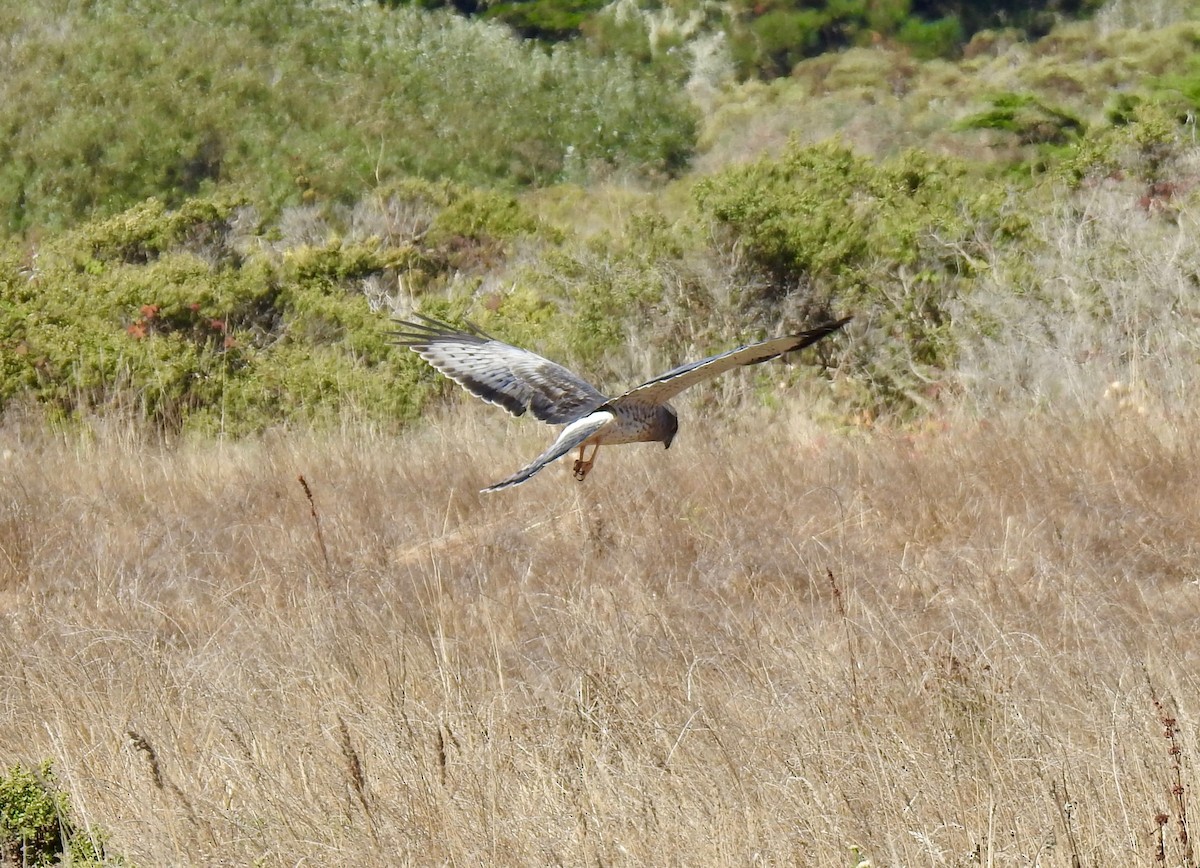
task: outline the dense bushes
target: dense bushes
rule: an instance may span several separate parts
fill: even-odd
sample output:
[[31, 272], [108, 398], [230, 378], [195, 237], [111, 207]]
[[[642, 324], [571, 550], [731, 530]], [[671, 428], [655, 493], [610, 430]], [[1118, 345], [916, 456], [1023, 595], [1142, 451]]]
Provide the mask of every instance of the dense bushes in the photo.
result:
[[[744, 87], [710, 128], [744, 126], [733, 156], [709, 161], [702, 180], [553, 186], [511, 193], [533, 165], [584, 181], [606, 166], [674, 168], [691, 146], [691, 117], [675, 84], [650, 82], [633, 60], [603, 61], [571, 47], [548, 52], [523, 46], [500, 28], [407, 10], [336, 7], [325, 22], [306, 4], [197, 7], [180, 25], [194, 45], [149, 13], [145, 33], [130, 27], [132, 5], [74, 11], [79, 27], [55, 32], [37, 9], [5, 10], [0, 16], [21, 24], [10, 56], [56, 66], [66, 94], [41, 124], [19, 118], [2, 141], [10, 156], [36, 146], [44, 158], [0, 162], [0, 184], [16, 184], [10, 217], [29, 231], [0, 246], [0, 409], [34, 402], [62, 420], [117, 410], [166, 431], [246, 433], [276, 424], [337, 424], [349, 414], [385, 425], [404, 424], [446, 383], [387, 342], [388, 314], [414, 308], [452, 319], [465, 313], [499, 336], [534, 347], [605, 382], [635, 381], [669, 360], [849, 312], [868, 339], [831, 343], [821, 351], [842, 364], [849, 402], [905, 411], [929, 402], [962, 358], [965, 322], [998, 335], [1004, 326], [971, 301], [986, 275], [1020, 275], [1019, 292], [1032, 292], [1039, 222], [1057, 221], [1096, 187], [1133, 186], [1136, 217], [1181, 220], [1195, 194], [1193, 70], [1185, 61], [1199, 39], [1195, 25], [1097, 38], [1085, 25], [1062, 28], [1038, 45], [1008, 45], [1000, 36], [957, 64], [919, 62], [897, 51], [861, 49], [805, 63], [791, 82]], [[127, 67], [113, 41], [99, 60], [76, 42], [100, 24], [130, 28], [130, 50], [151, 76], [181, 69], [179, 80], [138, 115], [136, 94], [113, 92], [110, 107], [131, 113], [126, 131], [98, 110]], [[364, 128], [334, 120], [333, 93], [351, 113], [371, 104], [401, 119], [415, 173], [376, 155], [370, 178], [351, 141]], [[220, 168], [194, 185], [153, 155], [189, 153], [171, 136], [211, 110], [223, 118]], [[235, 124], [198, 47], [223, 33], [244, 56], [243, 116]], [[817, 112], [840, 113], [857, 140], [784, 146], [756, 139], [755, 123], [802, 124]], [[651, 19], [626, 4], [609, 10], [615, 42]], [[159, 185], [166, 193], [78, 224], [75, 214], [107, 209]], [[1145, 65], [1141, 86], [1113, 92], [1129, 56]], [[663, 19], [662, 45], [705, 22]], [[43, 85], [14, 83], [11, 94], [48, 98]], [[291, 163], [272, 151], [275, 134], [296, 148]], [[911, 110], [905, 129], [874, 121]], [[147, 118], [164, 125], [140, 149]], [[924, 130], [932, 146], [904, 148]], [[351, 16], [357, 29], [337, 30], [337, 16]], [[41, 133], [55, 128], [63, 135], [52, 148]], [[181, 49], [169, 63], [159, 43]], [[76, 81], [82, 70], [110, 82]], [[280, 207], [291, 189], [302, 203]], [[457, 98], [474, 106], [459, 116]]]
[[973, 35], [987, 28], [1011, 27], [1032, 38], [1046, 34], [1058, 18], [1091, 14], [1101, 5], [1097, 0], [1063, 0], [1051, 3], [1016, 0], [1001, 2], [960, 2], [956, 0], [841, 0], [819, 3], [802, 0], [736, 0], [730, 4], [733, 14], [729, 30], [741, 71], [771, 76], [787, 74], [800, 59], [851, 46], [891, 40], [907, 47], [918, 58], [954, 56]]
[[[31, 256], [10, 248], [0, 269], [0, 405], [25, 396], [69, 418], [97, 410], [125, 412], [168, 432], [184, 429], [237, 433], [287, 421], [332, 422], [357, 406], [369, 418], [396, 422], [414, 414], [421, 395], [415, 362], [388, 347], [386, 313], [373, 311], [363, 285], [413, 264], [437, 261], [408, 242], [341, 238], [327, 226], [324, 244], [288, 243], [272, 248], [263, 237], [233, 225], [250, 217], [232, 202], [202, 199], [173, 212], [153, 200], [131, 211], [84, 226], [37, 247]], [[477, 238], [487, 227], [475, 226]]]
[[[890, 41], [903, 45], [919, 58], [954, 56], [973, 35], [987, 28], [1006, 27], [1035, 38], [1045, 34], [1061, 18], [1090, 15], [1100, 7], [1100, 0], [965, 2], [958, 0], [769, 0], [732, 0], [718, 4], [697, 0], [650, 0], [650, 2], [615, 4], [655, 18], [665, 11], [680, 19], [711, 19], [704, 28], [706, 34], [720, 33], [729, 40], [737, 67], [743, 75], [786, 76], [795, 64], [805, 58], [851, 46]], [[524, 37], [558, 41], [583, 37], [602, 51], [619, 44], [622, 49], [640, 55], [655, 42], [660, 32], [654, 27], [644, 33], [641, 48], [604, 38], [610, 5], [600, 0], [504, 0], [492, 3], [469, 0], [383, 0], [386, 6], [453, 7], [464, 13], [503, 21]]]
[[813, 319], [853, 310], [870, 317], [881, 341], [859, 362], [876, 400], [886, 403], [918, 401], [917, 390], [953, 361], [954, 346], [948, 337], [948, 304], [986, 264], [995, 243], [1005, 242], [1024, 231], [1024, 219], [1008, 207], [1004, 188], [970, 175], [962, 164], [913, 150], [879, 164], [858, 157], [842, 145], [826, 144], [812, 147], [791, 147], [782, 157], [735, 168], [702, 183], [697, 189], [698, 204], [726, 231], [729, 244], [741, 250], [758, 294], [743, 298], [744, 304], [768, 307], [787, 317]]
[[[417, 360], [388, 344], [389, 313], [420, 309], [445, 318], [467, 315], [506, 340], [529, 345], [604, 382], [632, 382], [672, 359], [849, 312], [869, 339], [825, 348], [841, 361], [848, 404], [901, 413], [928, 405], [952, 379], [964, 344], [979, 331], [1002, 343], [1006, 323], [995, 318], [996, 274], [1004, 274], [1031, 300], [1047, 276], [1030, 270], [1030, 257], [1051, 258], [1037, 234], [1099, 185], [1133, 188], [1125, 207], [1140, 218], [1177, 220], [1196, 181], [1189, 173], [1187, 135], [1162, 111], [1143, 105], [1121, 126], [1087, 131], [1056, 158], [1056, 170], [1022, 182], [1009, 175], [988, 176], [957, 160], [913, 149], [881, 161], [868, 160], [838, 143], [791, 147], [781, 155], [716, 172], [693, 186], [693, 211], [637, 197], [622, 205], [612, 226], [599, 233], [552, 225], [511, 196], [454, 185], [406, 181], [354, 206], [310, 205], [265, 222], [237, 199], [203, 198], [170, 210], [156, 200], [32, 245], [11, 243], [0, 260], [0, 408], [32, 400], [65, 420], [113, 410], [148, 421], [161, 431], [246, 433], [276, 424], [337, 425], [349, 416], [391, 426], [413, 419], [430, 396], [451, 388]], [[975, 303], [982, 281], [992, 301]]]
[[[751, 328], [727, 321], [749, 307], [720, 292], [733, 278], [706, 242], [705, 220], [670, 222], [651, 204], [635, 205], [613, 232], [588, 237], [543, 223], [512, 198], [454, 186], [411, 182], [395, 186], [383, 201], [351, 208], [310, 206], [287, 213], [283, 221], [258, 225], [251, 210], [233, 199], [191, 199], [175, 211], [154, 200], [31, 247], [11, 245], [0, 262], [0, 408], [33, 401], [62, 421], [115, 412], [149, 423], [161, 432], [248, 433], [279, 424], [340, 425], [348, 416], [391, 427], [413, 418], [431, 395], [450, 387], [413, 356], [389, 344], [390, 312], [406, 313], [415, 302], [425, 313], [452, 319], [467, 314], [500, 337], [537, 348], [605, 382], [635, 380], [680, 353], [757, 336], [758, 320], [750, 317]], [[653, 357], [629, 351], [638, 344], [655, 348]]]
[[356, 200], [368, 187], [410, 175], [491, 185], [541, 183], [615, 170], [659, 174], [679, 171], [692, 151], [695, 120], [687, 101], [658, 76], [625, 59], [594, 57], [574, 46], [544, 47], [519, 41], [501, 26], [414, 10], [300, 2], [195, 3], [181, 16], [175, 8], [123, 1], [81, 8], [61, 0], [44, 4], [15, 4], [0, 12], [0, 32], [16, 34], [0, 59], [4, 96], [0, 103], [0, 219], [11, 230], [66, 226], [85, 215], [113, 213], [155, 195], [172, 206], [195, 194], [230, 186], [257, 203], [271, 206], [308, 199]]

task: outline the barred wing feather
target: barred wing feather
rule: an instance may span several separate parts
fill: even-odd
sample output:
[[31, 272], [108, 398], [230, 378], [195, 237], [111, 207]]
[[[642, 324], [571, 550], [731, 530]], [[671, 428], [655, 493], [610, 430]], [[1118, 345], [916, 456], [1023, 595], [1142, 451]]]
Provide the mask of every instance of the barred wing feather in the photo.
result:
[[614, 404], [629, 400], [653, 403], [664, 403], [691, 386], [737, 367], [763, 363], [786, 353], [807, 347], [843, 327], [853, 317], [847, 317], [794, 335], [771, 339], [740, 347], [677, 367], [636, 387], [615, 399]]
[[567, 369], [534, 353], [493, 339], [471, 324], [469, 331], [460, 330], [442, 322], [418, 315], [420, 321], [399, 321], [400, 330], [394, 333], [397, 344], [409, 347], [439, 371], [482, 400], [502, 407], [518, 417], [530, 409], [536, 419], [552, 424], [570, 423], [587, 415], [607, 401], [607, 397], [590, 384]]

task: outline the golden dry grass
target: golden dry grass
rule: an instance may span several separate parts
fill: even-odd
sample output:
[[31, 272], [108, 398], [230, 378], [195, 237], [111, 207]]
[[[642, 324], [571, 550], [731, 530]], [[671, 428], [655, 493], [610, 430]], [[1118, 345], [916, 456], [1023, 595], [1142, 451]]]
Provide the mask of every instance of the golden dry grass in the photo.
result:
[[[1200, 477], [1193, 418], [1172, 419], [1106, 412], [943, 423], [907, 433], [830, 431], [782, 414], [706, 430], [693, 411], [671, 452], [648, 446], [606, 450], [582, 486], [560, 465], [505, 495], [475, 494], [544, 445], [545, 429], [499, 421], [491, 408], [466, 406], [405, 437], [288, 435], [253, 443], [155, 448], [110, 431], [89, 444], [9, 431], [0, 477], [0, 759], [32, 763], [50, 757], [81, 818], [109, 832], [111, 849], [139, 865], [658, 864], [855, 865], [858, 851], [877, 865], [1154, 865], [1162, 813], [1166, 865], [1184, 865], [1177, 784], [1191, 810], [1200, 716]], [[321, 540], [297, 476], [312, 486]], [[1174, 759], [1162, 718], [1179, 719]]]

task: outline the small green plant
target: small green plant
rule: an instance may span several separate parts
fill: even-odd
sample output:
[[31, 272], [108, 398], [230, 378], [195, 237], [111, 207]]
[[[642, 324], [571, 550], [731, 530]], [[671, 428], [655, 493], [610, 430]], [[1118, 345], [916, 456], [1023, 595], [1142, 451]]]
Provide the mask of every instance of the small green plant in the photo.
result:
[[67, 794], [57, 789], [51, 761], [46, 760], [35, 769], [28, 769], [19, 763], [11, 767], [0, 778], [0, 863], [35, 867], [54, 864], [61, 861], [74, 865], [100, 864], [104, 862], [103, 837], [94, 831], [87, 835], [76, 827]]

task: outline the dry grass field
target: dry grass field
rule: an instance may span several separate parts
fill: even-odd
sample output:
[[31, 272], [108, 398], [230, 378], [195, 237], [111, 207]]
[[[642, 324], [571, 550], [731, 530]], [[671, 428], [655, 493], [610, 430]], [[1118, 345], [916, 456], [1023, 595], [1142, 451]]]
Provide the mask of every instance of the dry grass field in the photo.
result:
[[81, 820], [107, 832], [110, 852], [141, 865], [625, 864], [1059, 866], [1196, 865], [1195, 851], [1180, 838], [1200, 824], [1195, 792], [1200, 729], [1200, 478], [1194, 418], [1098, 409], [934, 424], [908, 431], [823, 428], [787, 412], [701, 426], [699, 407], [685, 414], [677, 445], [603, 449], [595, 473], [578, 485], [563, 464], [500, 496], [475, 493], [545, 445], [545, 428], [501, 420], [494, 409], [465, 404], [399, 440], [351, 430], [339, 436], [282, 435], [256, 442], [153, 447], [113, 426], [87, 442], [6, 429], [0, 482], [0, 758], [32, 764], [49, 757]]

